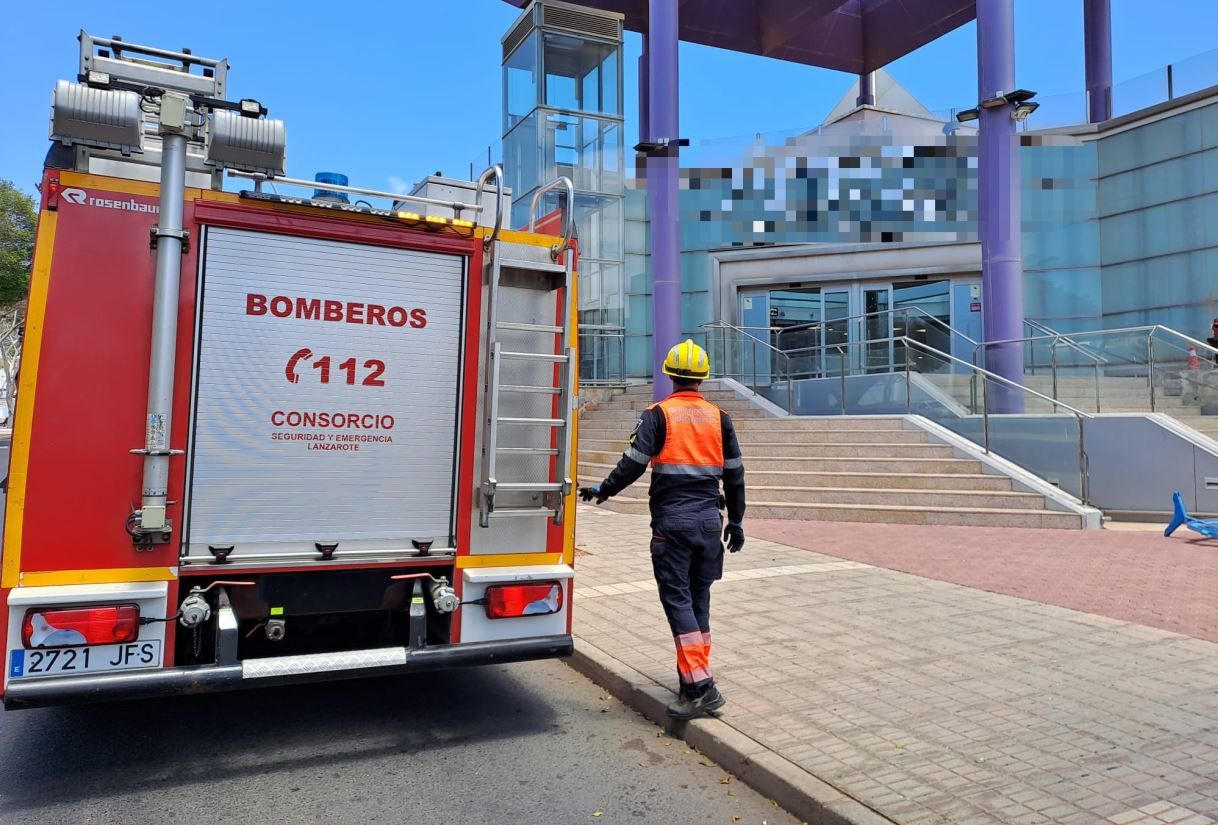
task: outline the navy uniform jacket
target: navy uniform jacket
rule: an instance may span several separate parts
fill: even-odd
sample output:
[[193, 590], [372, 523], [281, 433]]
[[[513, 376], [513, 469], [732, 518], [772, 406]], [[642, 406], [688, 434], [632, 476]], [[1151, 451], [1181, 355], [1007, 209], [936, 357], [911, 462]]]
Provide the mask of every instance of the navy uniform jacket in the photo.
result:
[[[653, 467], [650, 489], [650, 510], [653, 518], [719, 509], [721, 480], [729, 522], [740, 525], [745, 511], [744, 472], [741, 452], [730, 415], [707, 402], [695, 391], [679, 391], [668, 398], [664, 403], [683, 397], [691, 402], [694, 398], [718, 412], [722, 445], [722, 466], [691, 468], [664, 466], [657, 462]], [[669, 437], [667, 418], [658, 403], [643, 411], [630, 439], [630, 444], [615, 468], [601, 484], [601, 492], [608, 496], [616, 495], [640, 478], [651, 462], [663, 453]]]

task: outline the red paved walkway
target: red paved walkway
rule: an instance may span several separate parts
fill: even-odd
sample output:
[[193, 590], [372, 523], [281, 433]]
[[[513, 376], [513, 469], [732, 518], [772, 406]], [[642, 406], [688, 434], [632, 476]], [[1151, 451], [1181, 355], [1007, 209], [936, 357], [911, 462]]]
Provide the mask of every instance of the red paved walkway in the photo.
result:
[[1158, 532], [1092, 531], [859, 524], [765, 520], [746, 520], [746, 534], [846, 559], [939, 580], [1146, 625], [1218, 642], [1218, 541], [1206, 541], [1183, 529], [1167, 540]]

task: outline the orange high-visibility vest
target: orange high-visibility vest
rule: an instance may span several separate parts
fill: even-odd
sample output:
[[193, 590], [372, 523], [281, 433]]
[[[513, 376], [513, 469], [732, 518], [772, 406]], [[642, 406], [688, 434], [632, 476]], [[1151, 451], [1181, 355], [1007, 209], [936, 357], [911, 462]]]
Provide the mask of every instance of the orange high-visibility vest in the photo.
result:
[[692, 390], [676, 393], [649, 408], [658, 407], [664, 415], [666, 428], [665, 443], [659, 454], [652, 459], [652, 473], [719, 477], [723, 474], [724, 458], [722, 421], [720, 409]]

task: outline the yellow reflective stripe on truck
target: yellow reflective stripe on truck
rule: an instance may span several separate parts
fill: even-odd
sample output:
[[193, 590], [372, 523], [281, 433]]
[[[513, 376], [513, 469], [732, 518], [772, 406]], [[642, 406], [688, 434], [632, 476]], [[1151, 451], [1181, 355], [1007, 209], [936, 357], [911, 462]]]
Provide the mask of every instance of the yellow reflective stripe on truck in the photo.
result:
[[45, 320], [50, 271], [56, 236], [57, 212], [44, 210], [41, 214], [31, 275], [30, 289], [17, 392], [17, 406], [12, 437], [4, 535], [4, 548], [0, 585], [7, 589], [19, 584], [23, 521], [33, 416], [40, 352]]
[[137, 582], [170, 581], [177, 579], [176, 569], [167, 567], [154, 567], [150, 568], [129, 568], [51, 571], [28, 571], [20, 574], [20, 585], [24, 587], [81, 584], [103, 584]]
[[471, 556], [462, 556], [457, 558], [456, 565], [458, 569], [542, 565], [555, 565], [563, 562], [563, 553], [524, 553], [522, 554], [487, 554]]

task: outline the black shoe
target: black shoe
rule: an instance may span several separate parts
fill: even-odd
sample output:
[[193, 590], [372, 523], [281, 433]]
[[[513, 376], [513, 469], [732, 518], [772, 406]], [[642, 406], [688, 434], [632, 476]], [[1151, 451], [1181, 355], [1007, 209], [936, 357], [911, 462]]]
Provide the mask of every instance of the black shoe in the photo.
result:
[[668, 704], [667, 713], [669, 717], [678, 720], [688, 720], [711, 714], [726, 705], [726, 700], [717, 688], [712, 686], [708, 691], [696, 698], [679, 696], [678, 699]]

